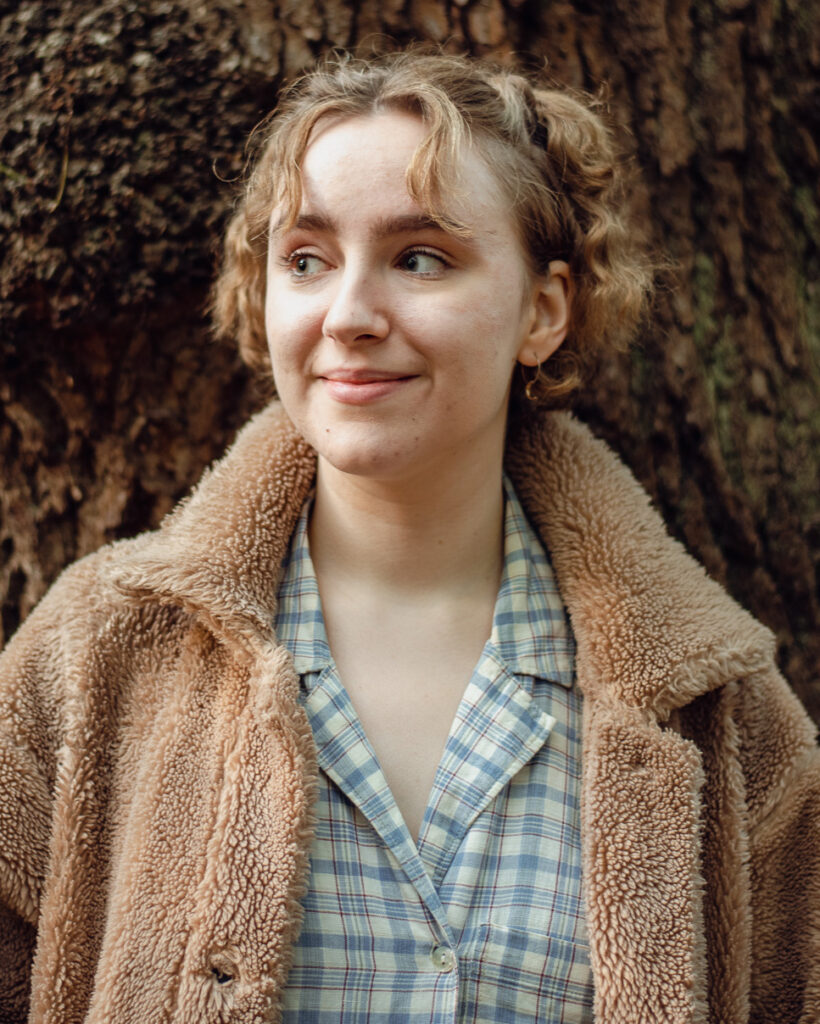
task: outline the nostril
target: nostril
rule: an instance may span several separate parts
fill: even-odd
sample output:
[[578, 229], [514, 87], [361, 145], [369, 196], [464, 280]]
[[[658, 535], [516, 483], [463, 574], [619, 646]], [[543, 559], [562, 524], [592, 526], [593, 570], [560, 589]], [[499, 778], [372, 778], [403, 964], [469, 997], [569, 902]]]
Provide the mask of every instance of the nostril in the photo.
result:
[[232, 981], [233, 977], [232, 975], [222, 971], [216, 967], [212, 967], [212, 971], [218, 984], [223, 985]]

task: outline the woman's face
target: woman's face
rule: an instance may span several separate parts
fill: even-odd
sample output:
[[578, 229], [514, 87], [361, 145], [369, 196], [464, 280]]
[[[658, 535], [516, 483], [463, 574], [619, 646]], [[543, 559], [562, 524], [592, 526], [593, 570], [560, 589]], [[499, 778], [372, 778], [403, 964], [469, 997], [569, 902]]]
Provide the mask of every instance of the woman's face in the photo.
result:
[[267, 274], [266, 327], [277, 392], [294, 424], [324, 460], [341, 472], [386, 479], [419, 479], [428, 471], [442, 472], [456, 459], [484, 459], [502, 450], [511, 376], [518, 358], [533, 366], [543, 354], [534, 350], [533, 331], [543, 317], [543, 279], [534, 279], [526, 264], [509, 209], [488, 166], [474, 149], [465, 154], [458, 193], [446, 203], [447, 212], [471, 230], [470, 238], [457, 237], [433, 223], [407, 192], [406, 169], [426, 132], [420, 120], [406, 113], [384, 112], [321, 125], [303, 159], [303, 201], [295, 226], [285, 231], [278, 226], [279, 211], [273, 210]]

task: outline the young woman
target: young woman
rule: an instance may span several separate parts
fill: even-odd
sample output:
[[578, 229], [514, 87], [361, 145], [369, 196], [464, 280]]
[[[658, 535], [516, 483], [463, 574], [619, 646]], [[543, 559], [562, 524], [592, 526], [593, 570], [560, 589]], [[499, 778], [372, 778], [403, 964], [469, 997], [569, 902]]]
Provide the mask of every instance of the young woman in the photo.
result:
[[400, 54], [366, 63], [342, 58], [308, 75], [284, 97], [231, 227], [215, 305], [218, 329], [237, 336], [247, 361], [272, 370], [278, 396], [158, 532], [110, 546], [65, 572], [0, 660], [0, 868], [5, 1020], [61, 1022], [581, 1022], [817, 1021], [820, 1017], [820, 765], [810, 721], [774, 668], [772, 635], [740, 609], [670, 538], [627, 469], [569, 415], [545, 411], [577, 384], [592, 351], [624, 340], [644, 306], [649, 275], [630, 249], [610, 140], [596, 114], [564, 93], [539, 90], [519, 75], [455, 57]]

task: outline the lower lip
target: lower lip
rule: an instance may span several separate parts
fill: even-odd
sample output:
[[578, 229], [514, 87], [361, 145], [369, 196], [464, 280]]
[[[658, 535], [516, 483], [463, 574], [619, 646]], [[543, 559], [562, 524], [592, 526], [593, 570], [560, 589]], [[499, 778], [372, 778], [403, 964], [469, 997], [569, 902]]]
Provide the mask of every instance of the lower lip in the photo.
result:
[[359, 382], [322, 378], [325, 387], [330, 396], [341, 403], [355, 405], [364, 405], [395, 393], [415, 378], [409, 377]]

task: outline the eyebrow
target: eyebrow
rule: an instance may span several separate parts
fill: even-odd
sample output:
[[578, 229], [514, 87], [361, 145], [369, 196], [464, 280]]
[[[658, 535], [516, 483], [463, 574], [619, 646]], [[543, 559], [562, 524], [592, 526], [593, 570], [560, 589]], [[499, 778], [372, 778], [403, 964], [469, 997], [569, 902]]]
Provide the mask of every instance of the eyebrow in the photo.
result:
[[[421, 213], [378, 218], [371, 228], [370, 237], [376, 239], [398, 234], [430, 230], [446, 232], [440, 223], [429, 215]], [[322, 213], [299, 213], [293, 224], [293, 230], [312, 230], [331, 233], [337, 230], [336, 222], [329, 215]], [[282, 230], [285, 218], [280, 218], [271, 226], [271, 236]]]
[[[329, 217], [323, 214], [316, 214], [302, 213], [297, 216], [292, 225], [292, 229], [309, 229], [321, 231], [333, 231], [335, 227], [333, 220]], [[283, 228], [287, 219], [287, 216], [280, 216], [276, 222], [272, 224], [270, 231], [271, 235], [279, 233]]]
[[375, 223], [371, 232], [373, 239], [403, 233], [428, 230], [445, 231], [440, 223], [427, 214], [409, 214], [385, 218], [379, 218]]

